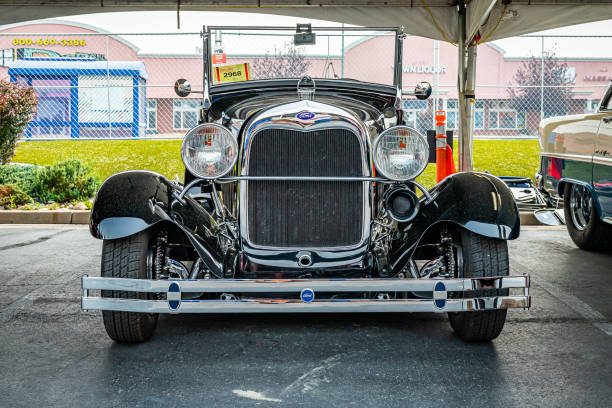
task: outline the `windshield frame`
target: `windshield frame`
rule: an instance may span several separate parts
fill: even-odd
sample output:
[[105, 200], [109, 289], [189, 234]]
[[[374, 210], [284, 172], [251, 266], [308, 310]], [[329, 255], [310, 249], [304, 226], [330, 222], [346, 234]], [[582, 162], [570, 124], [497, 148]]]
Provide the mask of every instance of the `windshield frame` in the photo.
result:
[[[216, 30], [263, 31], [291, 31], [298, 32], [298, 26], [204, 26], [200, 34], [203, 40], [203, 73], [204, 95], [204, 104], [206, 108], [210, 86], [217, 86], [222, 84], [216, 84], [210, 85], [209, 80], [213, 75], [212, 68], [212, 32]], [[360, 32], [383, 31], [395, 33], [395, 41], [393, 75], [393, 85], [396, 89], [399, 95], [401, 95], [402, 87], [402, 71], [403, 49], [403, 41], [406, 36], [402, 27], [347, 27], [337, 26], [327, 27], [317, 26], [309, 27], [313, 32], [320, 31], [355, 32]], [[347, 78], [341, 78], [338, 80], [344, 80]]]

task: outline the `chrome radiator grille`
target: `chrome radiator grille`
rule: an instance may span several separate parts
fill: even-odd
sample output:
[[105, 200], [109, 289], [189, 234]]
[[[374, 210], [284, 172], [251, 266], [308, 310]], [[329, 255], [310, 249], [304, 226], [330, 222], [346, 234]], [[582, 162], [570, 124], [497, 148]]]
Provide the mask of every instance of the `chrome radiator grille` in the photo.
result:
[[[254, 245], [276, 247], [333, 247], [354, 245], [360, 241], [363, 228], [363, 182], [273, 181], [249, 181], [247, 187], [248, 231], [249, 241]], [[262, 130], [254, 136], [250, 147], [248, 171], [250, 176], [303, 176], [307, 177], [326, 176], [363, 176], [360, 142], [354, 133], [345, 129], [329, 129], [306, 132], [283, 129], [271, 128]]]

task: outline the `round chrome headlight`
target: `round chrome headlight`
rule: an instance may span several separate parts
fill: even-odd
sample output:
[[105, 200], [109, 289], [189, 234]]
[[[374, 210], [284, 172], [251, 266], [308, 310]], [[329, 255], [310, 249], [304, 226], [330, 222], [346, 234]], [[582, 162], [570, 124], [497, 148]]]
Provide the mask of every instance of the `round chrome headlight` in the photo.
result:
[[197, 126], [190, 130], [184, 138], [181, 149], [182, 160], [188, 170], [197, 177], [207, 179], [213, 179], [226, 175], [234, 166], [238, 157], [238, 147], [236, 139], [229, 130], [217, 124], [209, 123], [205, 123]]
[[424, 137], [415, 130], [405, 126], [397, 126], [386, 130], [379, 135], [375, 141], [373, 149], [373, 159], [377, 171], [387, 178], [398, 181], [403, 181], [413, 179], [422, 173], [427, 164], [429, 155], [429, 149], [427, 141]]

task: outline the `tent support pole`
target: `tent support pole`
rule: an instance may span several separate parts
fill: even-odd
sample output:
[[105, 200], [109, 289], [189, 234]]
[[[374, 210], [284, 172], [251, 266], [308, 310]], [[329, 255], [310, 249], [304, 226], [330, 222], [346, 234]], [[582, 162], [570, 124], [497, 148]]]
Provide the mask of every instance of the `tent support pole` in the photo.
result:
[[477, 45], [473, 40], [468, 44], [465, 31], [466, 17], [466, 13], [465, 8], [461, 7], [458, 13], [458, 85], [459, 107], [459, 135], [458, 139], [459, 159], [459, 171], [473, 171], [473, 142], [474, 120], [475, 94], [476, 67], [477, 51]]
[[461, 112], [460, 117], [461, 122], [459, 142], [459, 163], [460, 171], [473, 171], [473, 140], [474, 126], [475, 104], [475, 89], [476, 69], [477, 47], [474, 43], [467, 47], [467, 58], [465, 70], [465, 83], [463, 91], [460, 97]]

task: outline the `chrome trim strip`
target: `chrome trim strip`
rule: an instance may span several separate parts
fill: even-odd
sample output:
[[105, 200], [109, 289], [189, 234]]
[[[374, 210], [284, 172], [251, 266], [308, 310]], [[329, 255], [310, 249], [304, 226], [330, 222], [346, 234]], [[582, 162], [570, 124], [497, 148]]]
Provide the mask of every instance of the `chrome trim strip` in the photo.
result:
[[604, 157], [596, 155], [591, 156], [589, 155], [582, 155], [562, 153], [545, 152], [541, 152], [540, 155], [542, 157], [552, 157], [561, 159], [572, 160], [591, 163], [592, 162], [596, 164], [612, 165], [612, 157]]
[[[321, 31], [357, 31], [355, 32], [364, 31], [396, 31], [400, 29], [400, 27], [394, 26], [381, 27], [377, 26], [371, 27], [367, 26], [363, 27], [349, 27], [333, 26], [329, 27], [319, 26], [312, 26], [311, 29]], [[256, 30], [285, 31], [291, 31], [295, 32], [297, 26], [208, 26], [209, 30]]]
[[296, 176], [231, 176], [218, 179], [215, 181], [220, 182], [247, 181], [351, 181], [378, 182], [397, 183], [397, 181], [385, 178], [375, 177], [318, 177]]
[[[219, 183], [227, 183], [241, 181], [322, 181], [361, 181], [385, 183], [392, 184], [399, 182], [391, 179], [376, 177], [290, 177], [282, 176], [278, 177], [274, 176], [232, 176], [230, 177], [225, 177], [214, 180]], [[419, 189], [426, 198], [428, 203], [433, 200], [427, 189], [419, 183], [413, 180], [408, 180], [404, 183], [409, 183]]]
[[566, 159], [579, 161], [584, 162], [592, 162], [593, 160], [593, 156], [591, 155], [581, 155], [564, 153], [546, 152], [540, 152], [540, 156], [543, 157], [552, 157], [562, 159]]
[[612, 166], [612, 157], [593, 156], [593, 163], [596, 164], [608, 165]]
[[270, 293], [281, 293], [293, 292], [297, 294], [306, 287], [318, 292], [350, 292], [373, 291], [432, 291], [436, 283], [443, 282], [449, 292], [459, 292], [488, 289], [529, 288], [529, 276], [523, 276], [512, 276], [458, 279], [330, 279], [296, 279], [292, 280], [272, 279], [212, 279], [190, 280], [160, 280], [117, 278], [90, 277], [84, 276], [82, 280], [82, 289], [87, 290], [111, 290], [156, 293], [166, 292], [171, 283], [178, 283], [182, 292], [213, 292]]
[[[88, 276], [89, 275], [85, 274], [81, 276], [82, 297], [82, 299], [88, 298], [89, 296], [89, 292], [85, 287], [85, 278], [88, 278]], [[87, 311], [87, 309], [82, 309], [85, 311]]]
[[247, 300], [182, 300], [179, 308], [173, 310], [168, 307], [168, 301], [162, 300], [147, 300], [88, 297], [82, 299], [82, 310], [107, 310], [150, 313], [267, 313], [348, 313], [397, 312], [459, 312], [516, 308], [530, 308], [530, 296], [500, 296], [465, 299], [446, 299], [444, 307], [437, 308], [433, 300], [414, 299], [398, 300], [317, 300], [310, 302], [305, 302], [298, 300], [251, 299]]

